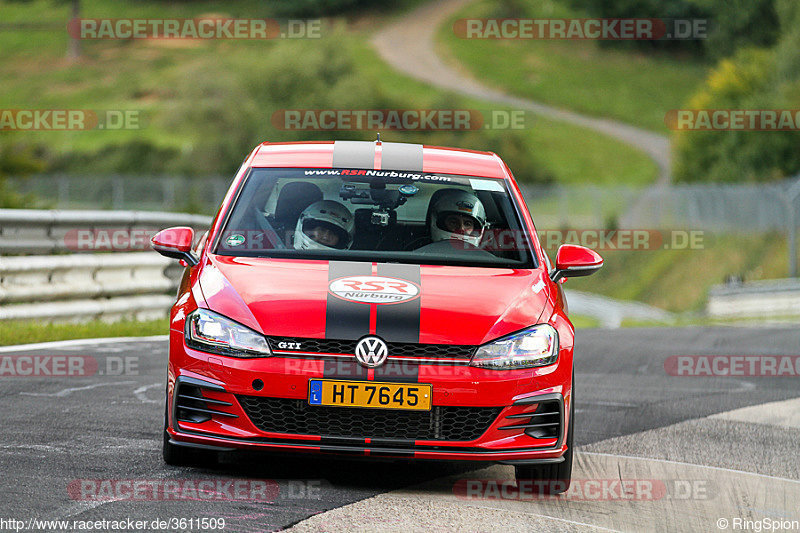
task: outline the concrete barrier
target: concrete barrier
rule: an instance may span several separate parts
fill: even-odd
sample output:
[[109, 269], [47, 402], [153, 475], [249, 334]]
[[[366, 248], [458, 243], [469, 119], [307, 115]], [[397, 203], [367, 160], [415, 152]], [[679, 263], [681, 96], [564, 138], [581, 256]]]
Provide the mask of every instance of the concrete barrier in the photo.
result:
[[756, 281], [715, 286], [710, 290], [707, 305], [707, 315], [716, 318], [800, 316], [800, 279], [777, 279]]

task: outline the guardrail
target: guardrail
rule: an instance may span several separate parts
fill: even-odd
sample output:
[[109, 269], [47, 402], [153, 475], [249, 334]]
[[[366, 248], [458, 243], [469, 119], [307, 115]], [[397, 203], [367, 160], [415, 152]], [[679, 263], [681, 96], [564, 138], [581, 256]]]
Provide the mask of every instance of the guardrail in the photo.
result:
[[205, 216], [175, 213], [136, 211], [74, 211], [15, 209], [0, 209], [0, 255], [9, 254], [44, 254], [60, 252], [90, 252], [97, 251], [89, 247], [82, 249], [76, 246], [70, 246], [70, 241], [75, 241], [75, 231], [114, 230], [130, 231], [137, 229], [153, 231], [171, 226], [185, 225], [200, 229], [208, 229], [212, 219]]
[[790, 279], [764, 280], [722, 285], [717, 285], [710, 290], [707, 306], [707, 312], [709, 316], [717, 318], [756, 317], [784, 317], [800, 315], [800, 279]]
[[[28, 255], [0, 256], [0, 320], [83, 320], [100, 318], [107, 320], [126, 318], [141, 320], [166, 316], [183, 270], [178, 264], [151, 251], [145, 242], [142, 251], [86, 254], [63, 253], [55, 255]], [[135, 229], [155, 230], [170, 226], [189, 225], [202, 232], [211, 224], [210, 217], [172, 213], [129, 211], [76, 211], [0, 210], [0, 254], [50, 254], [54, 252], [94, 251], [90, 247], [84, 250], [71, 245], [70, 231], [121, 230], [130, 234]]]

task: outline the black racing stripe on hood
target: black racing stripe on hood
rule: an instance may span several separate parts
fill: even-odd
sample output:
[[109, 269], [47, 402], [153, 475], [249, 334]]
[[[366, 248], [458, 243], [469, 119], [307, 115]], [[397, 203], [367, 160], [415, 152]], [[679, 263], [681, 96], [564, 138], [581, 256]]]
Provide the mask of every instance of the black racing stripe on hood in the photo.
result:
[[[364, 336], [369, 334], [370, 316], [370, 305], [366, 304], [347, 301], [332, 295], [329, 290], [327, 295], [325, 337], [327, 339], [342, 340], [357, 340]], [[328, 282], [344, 277], [353, 276], [370, 276], [372, 272], [372, 263], [358, 262], [330, 261]]]
[[[413, 299], [402, 303], [385, 305], [377, 305], [376, 328], [376, 334], [387, 342], [419, 343], [420, 333], [420, 315], [421, 295]], [[419, 286], [421, 282], [421, 271], [419, 265], [401, 264], [377, 264], [377, 275], [401, 279], [415, 283]]]

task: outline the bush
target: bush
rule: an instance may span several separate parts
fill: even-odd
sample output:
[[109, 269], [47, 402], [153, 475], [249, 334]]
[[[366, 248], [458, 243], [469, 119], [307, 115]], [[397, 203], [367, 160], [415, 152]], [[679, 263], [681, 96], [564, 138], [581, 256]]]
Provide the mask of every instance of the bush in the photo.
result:
[[0, 138], [0, 208], [20, 208], [33, 206], [33, 198], [28, 195], [23, 195], [13, 189], [8, 182], [8, 177], [24, 177], [31, 173], [40, 171], [44, 168], [44, 164], [32, 147], [12, 142], [7, 133], [3, 133], [4, 137]]
[[[755, 131], [679, 131], [674, 135], [675, 177], [678, 181], [718, 181], [723, 182], [746, 181], [752, 182], [777, 180], [800, 172], [800, 153], [796, 148], [800, 142], [800, 133], [796, 131], [759, 132]], [[775, 83], [778, 61], [774, 50], [744, 49], [731, 58], [724, 60], [712, 71], [702, 89], [689, 103], [688, 107], [694, 109], [797, 109], [800, 105], [800, 85], [798, 81]]]
[[77, 174], [158, 174], [166, 172], [174, 161], [178, 153], [176, 149], [157, 146], [146, 140], [133, 140], [128, 142], [106, 145], [94, 152], [71, 152], [53, 157], [49, 165], [49, 170]]
[[710, 18], [708, 38], [704, 46], [707, 55], [713, 58], [729, 57], [737, 50], [744, 47], [769, 47], [776, 43], [780, 35], [780, 26], [775, 4], [775, 0], [730, 0], [723, 2], [716, 0], [691, 0], [694, 4], [700, 7]]

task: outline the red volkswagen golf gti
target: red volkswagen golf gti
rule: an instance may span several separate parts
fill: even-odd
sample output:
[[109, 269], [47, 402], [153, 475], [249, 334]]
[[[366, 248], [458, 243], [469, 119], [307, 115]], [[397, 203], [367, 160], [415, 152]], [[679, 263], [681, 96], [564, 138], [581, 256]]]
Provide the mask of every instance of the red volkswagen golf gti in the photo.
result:
[[208, 233], [196, 240], [190, 227], [164, 229], [151, 240], [154, 249], [187, 265], [171, 315], [163, 456], [168, 464], [185, 464], [213, 456], [208, 452], [253, 449], [276, 453], [327, 453], [372, 458], [494, 462], [515, 465], [517, 479], [559, 481], [548, 490], [559, 493], [569, 486], [573, 449], [573, 329], [560, 283], [568, 277], [589, 275], [603, 265], [601, 257], [585, 247], [562, 245], [553, 269], [537, 238], [532, 220], [508, 167], [493, 153], [398, 143], [339, 141], [335, 142], [263, 143], [242, 164]]

